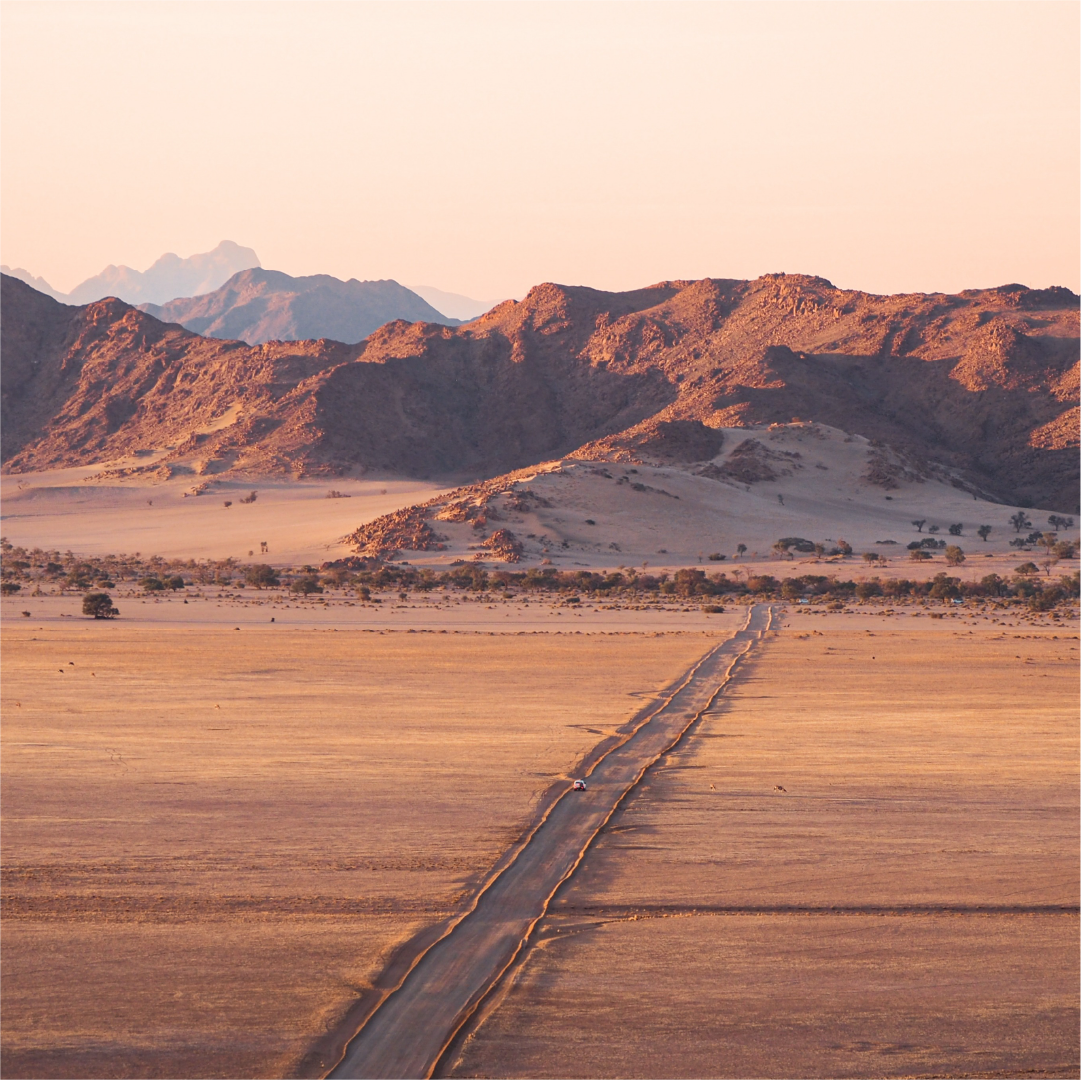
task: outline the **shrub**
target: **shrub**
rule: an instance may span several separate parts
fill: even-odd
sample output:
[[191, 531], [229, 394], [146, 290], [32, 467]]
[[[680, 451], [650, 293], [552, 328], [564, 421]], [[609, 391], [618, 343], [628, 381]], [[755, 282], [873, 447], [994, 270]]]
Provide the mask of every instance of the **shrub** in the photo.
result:
[[248, 496], [240, 499], [240, 504], [251, 504], [255, 502], [257, 498], [257, 492], [252, 490]]
[[1056, 586], [1052, 586], [1037, 592], [1030, 597], [1029, 602], [1030, 608], [1035, 611], [1047, 611], [1053, 609], [1062, 598], [1062, 593]]
[[167, 586], [156, 576], [147, 576], [140, 580], [138, 584], [143, 589], [148, 592], [163, 591]]
[[712, 553], [707, 557], [711, 561], [723, 561], [726, 559], [726, 555], [719, 553]]
[[277, 586], [281, 583], [273, 567], [265, 564], [252, 564], [245, 569], [245, 582], [260, 589]]
[[113, 606], [112, 597], [107, 593], [101, 592], [89, 593], [83, 598], [82, 607], [82, 614], [98, 619], [114, 618], [119, 615], [118, 609]]
[[184, 588], [185, 584], [183, 577], [179, 575], [176, 575], [165, 578], [163, 584], [173, 591]]
[[845, 557], [851, 555], [853, 550], [851, 545], [841, 537], [836, 541], [836, 545], [841, 555]]
[[290, 588], [291, 592], [305, 595], [315, 593], [321, 593], [325, 590], [318, 584], [317, 578], [310, 576], [306, 576], [297, 579], [291, 583]]
[[8, 580], [4, 580], [3, 582], [0, 582], [0, 594], [7, 596], [13, 595], [21, 590], [21, 585], [20, 583]]

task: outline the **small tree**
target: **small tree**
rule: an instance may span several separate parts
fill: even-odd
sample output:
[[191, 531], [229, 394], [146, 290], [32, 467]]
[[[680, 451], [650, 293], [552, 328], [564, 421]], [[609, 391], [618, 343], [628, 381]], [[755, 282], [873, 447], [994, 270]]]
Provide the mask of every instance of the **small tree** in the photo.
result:
[[310, 576], [306, 576], [296, 579], [290, 586], [290, 591], [294, 593], [307, 595], [314, 593], [322, 593], [323, 589], [318, 583], [317, 578]]
[[836, 543], [838, 549], [843, 557], [851, 555], [853, 550], [851, 545], [842, 538], [839, 538]]
[[777, 540], [772, 546], [772, 549], [778, 558], [794, 558], [790, 551], [791, 545], [789, 541], [785, 539]]
[[923, 532], [923, 527], [926, 523], [926, 519], [918, 519], [916, 520], [912, 520], [911, 524], [916, 528], [918, 532]]
[[1071, 517], [1065, 517], [1053, 514], [1048, 517], [1048, 521], [1051, 526], [1057, 530], [1064, 530], [1072, 528], [1075, 520]]
[[921, 548], [918, 548], [910, 550], [910, 560], [918, 562], [926, 561], [932, 558], [926, 550]]
[[747, 547], [745, 543], [741, 543], [736, 546], [737, 557], [741, 558], [743, 554], [747, 551]]
[[1047, 553], [1050, 554], [1052, 550], [1058, 542], [1058, 538], [1057, 534], [1049, 532], [1043, 532], [1040, 536], [1038, 543], [1042, 545]]
[[948, 530], [951, 536], [961, 536], [963, 533], [963, 523], [957, 523], [949, 525]]
[[982, 525], [977, 529], [977, 533], [982, 541], [986, 542], [989, 536], [992, 531], [992, 527], [989, 525]]
[[1018, 575], [1025, 576], [1038, 574], [1039, 569], [1034, 562], [1026, 562], [1016, 567], [1015, 571]]
[[863, 560], [867, 563], [871, 564], [876, 563], [879, 557], [877, 552], [864, 552], [862, 555]]
[[965, 560], [965, 555], [963, 551], [959, 546], [953, 545], [948, 545], [945, 551], [945, 557], [949, 566], [960, 566]]
[[931, 524], [933, 525], [928, 526], [928, 533], [933, 534], [937, 534], [940, 530], [940, 526], [936, 524]]
[[1015, 528], [1015, 532], [1020, 533], [1022, 529], [1030, 529], [1032, 525], [1031, 521], [1025, 513], [1026, 512], [1020, 510], [1013, 515], [1009, 519], [1010, 524]]
[[175, 591], [183, 588], [185, 584], [183, 577], [179, 575], [175, 575], [164, 580], [164, 584], [170, 589]]
[[825, 553], [826, 549], [824, 544], [820, 542], [816, 542], [814, 545], [814, 552], [817, 557], [822, 557]]
[[119, 615], [118, 609], [113, 606], [112, 597], [107, 593], [101, 592], [89, 593], [83, 598], [82, 607], [82, 614], [98, 619], [114, 618]]
[[278, 586], [280, 581], [275, 571], [271, 566], [264, 564], [252, 564], [245, 569], [245, 582], [259, 589]]

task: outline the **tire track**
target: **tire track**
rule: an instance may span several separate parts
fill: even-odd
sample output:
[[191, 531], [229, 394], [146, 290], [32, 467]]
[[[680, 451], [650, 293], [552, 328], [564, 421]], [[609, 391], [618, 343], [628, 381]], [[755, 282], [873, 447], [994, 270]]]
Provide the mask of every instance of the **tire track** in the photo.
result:
[[587, 774], [588, 791], [572, 792], [569, 786], [553, 803], [530, 834], [503, 859], [475, 898], [472, 907], [416, 958], [395, 989], [389, 991], [347, 1045], [340, 1063], [327, 1075], [331, 1078], [429, 1078], [459, 1032], [518, 958], [558, 888], [575, 872], [591, 843], [652, 764], [673, 748], [719, 696], [737, 663], [770, 628], [773, 612], [767, 605], [752, 606], [744, 628], [706, 654], [667, 700], [601, 755]]

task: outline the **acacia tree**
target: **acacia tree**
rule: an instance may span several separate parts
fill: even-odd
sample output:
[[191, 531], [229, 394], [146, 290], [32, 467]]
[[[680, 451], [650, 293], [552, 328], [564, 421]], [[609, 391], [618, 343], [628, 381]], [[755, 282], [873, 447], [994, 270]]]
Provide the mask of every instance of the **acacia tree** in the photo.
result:
[[114, 618], [119, 615], [118, 609], [114, 607], [111, 596], [107, 593], [101, 592], [97, 593], [88, 593], [84, 598], [82, 604], [82, 614], [98, 619]]
[[1020, 533], [1022, 529], [1031, 528], [1032, 524], [1025, 512], [1020, 510], [1013, 515], [1009, 519], [1010, 524], [1015, 528], [1015, 532]]
[[912, 520], [911, 524], [916, 528], [918, 532], [922, 532], [924, 524], [926, 523], [926, 519], [918, 519], [916, 520]]
[[747, 551], [747, 547], [745, 543], [741, 543], [736, 546], [737, 557], [741, 558], [743, 554]]
[[950, 545], [946, 547], [945, 556], [948, 565], [953, 566], [960, 566], [965, 560], [965, 555], [963, 551], [959, 546], [954, 545]]
[[977, 533], [982, 541], [986, 542], [989, 536], [992, 531], [992, 527], [989, 525], [982, 525], [977, 529]]

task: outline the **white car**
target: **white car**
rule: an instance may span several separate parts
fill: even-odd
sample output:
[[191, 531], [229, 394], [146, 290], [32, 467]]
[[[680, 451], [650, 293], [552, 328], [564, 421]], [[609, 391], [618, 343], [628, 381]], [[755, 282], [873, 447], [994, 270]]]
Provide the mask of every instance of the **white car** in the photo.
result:
[[584, 780], [575, 780], [573, 783], [573, 791], [585, 791], [587, 786]]

